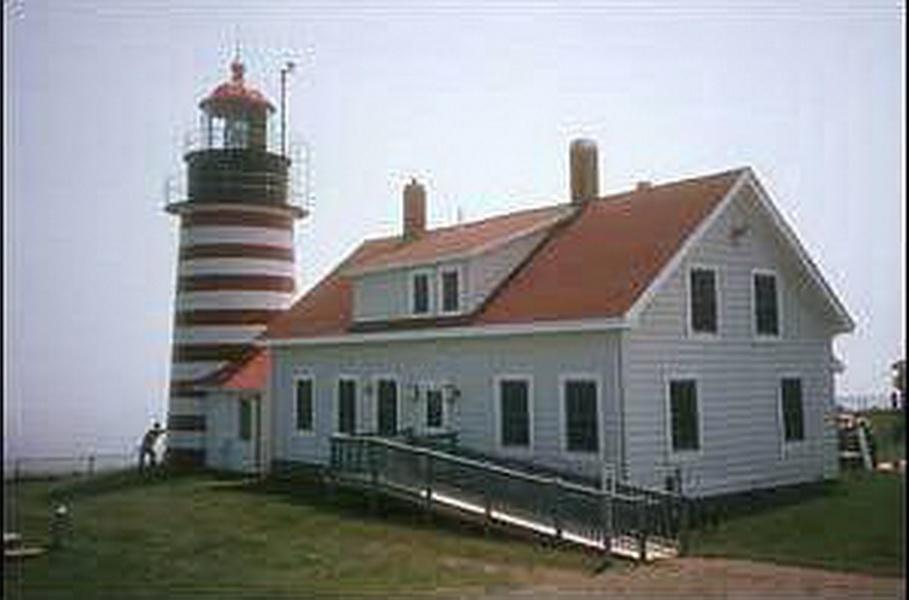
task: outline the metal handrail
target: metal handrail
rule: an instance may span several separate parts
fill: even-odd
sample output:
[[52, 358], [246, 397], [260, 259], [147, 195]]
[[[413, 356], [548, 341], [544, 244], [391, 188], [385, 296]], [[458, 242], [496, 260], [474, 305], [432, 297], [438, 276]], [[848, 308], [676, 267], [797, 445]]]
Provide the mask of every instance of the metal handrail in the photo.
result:
[[[647, 537], [677, 540], [680, 549], [684, 546], [683, 539], [688, 505], [685, 497], [661, 490], [633, 489], [629, 484], [622, 490], [595, 488], [553, 477], [542, 476], [430, 448], [415, 446], [382, 437], [338, 433], [331, 437], [331, 470], [342, 477], [346, 471], [369, 485], [374, 490], [383, 487], [417, 490], [422, 502], [431, 505], [435, 493], [484, 504], [488, 521], [493, 510], [518, 515], [540, 523], [549, 523], [556, 536], [561, 538], [566, 529], [604, 540], [606, 549], [614, 535], [634, 537], [643, 557]], [[494, 486], [489, 479], [498, 478]]]

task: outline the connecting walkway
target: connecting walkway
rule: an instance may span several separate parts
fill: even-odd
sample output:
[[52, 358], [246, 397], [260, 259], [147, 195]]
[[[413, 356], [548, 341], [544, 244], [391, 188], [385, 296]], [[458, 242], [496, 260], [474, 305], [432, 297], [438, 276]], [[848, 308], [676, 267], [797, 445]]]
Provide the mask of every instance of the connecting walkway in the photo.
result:
[[444, 511], [489, 525], [497, 524], [620, 557], [638, 560], [668, 559], [683, 552], [688, 514], [687, 501], [677, 494], [611, 482], [604, 489], [507, 467], [487, 461], [459, 456], [453, 452], [418, 446], [383, 437], [339, 434], [332, 438], [331, 465], [333, 477], [338, 483], [357, 486], [376, 494], [381, 493], [419, 504], [427, 511]]

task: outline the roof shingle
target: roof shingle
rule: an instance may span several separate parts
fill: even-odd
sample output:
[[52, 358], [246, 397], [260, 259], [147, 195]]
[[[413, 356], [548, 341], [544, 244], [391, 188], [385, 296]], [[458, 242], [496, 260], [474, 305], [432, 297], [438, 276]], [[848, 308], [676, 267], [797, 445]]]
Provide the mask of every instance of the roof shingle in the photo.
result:
[[[548, 237], [475, 313], [449, 324], [487, 324], [616, 317], [624, 314], [702, 220], [710, 214], [744, 171], [740, 169], [636, 190], [591, 201], [573, 214], [570, 206], [562, 205], [517, 213], [453, 227], [428, 231], [421, 239], [406, 244], [396, 237], [365, 241], [343, 263], [271, 323], [263, 337], [281, 339], [342, 335], [351, 330], [352, 297], [350, 273], [384, 266], [432, 261], [444, 256], [463, 254], [536, 228], [549, 227]], [[437, 326], [448, 324], [444, 319]]]

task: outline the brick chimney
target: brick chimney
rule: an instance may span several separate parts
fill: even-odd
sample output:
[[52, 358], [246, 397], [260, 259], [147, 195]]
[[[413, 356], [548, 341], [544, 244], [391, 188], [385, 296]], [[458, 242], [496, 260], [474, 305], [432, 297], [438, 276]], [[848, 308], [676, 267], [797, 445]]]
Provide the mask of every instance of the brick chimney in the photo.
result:
[[418, 238], [425, 232], [426, 226], [426, 192], [424, 186], [417, 182], [415, 178], [411, 178], [411, 181], [405, 185], [403, 193], [403, 213], [404, 217], [403, 230], [404, 241]]
[[581, 204], [591, 199], [597, 198], [599, 194], [598, 187], [598, 156], [596, 143], [589, 139], [576, 139], [570, 143], [570, 180], [571, 200], [573, 204]]

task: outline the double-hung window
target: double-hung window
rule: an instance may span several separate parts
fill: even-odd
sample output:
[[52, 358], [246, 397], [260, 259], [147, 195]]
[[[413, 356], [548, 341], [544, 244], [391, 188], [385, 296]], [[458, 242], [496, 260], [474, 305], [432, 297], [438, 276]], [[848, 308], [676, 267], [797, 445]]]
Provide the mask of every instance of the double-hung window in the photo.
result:
[[427, 390], [426, 395], [426, 425], [427, 429], [441, 429], [444, 425], [444, 402], [442, 390], [434, 387]]
[[784, 441], [789, 442], [804, 440], [804, 423], [803, 406], [802, 383], [801, 379], [795, 378], [782, 378], [781, 383], [780, 394]]
[[502, 447], [529, 448], [531, 431], [531, 405], [530, 380], [526, 378], [505, 378], [498, 379], [498, 391], [499, 439]]
[[671, 448], [673, 452], [686, 452], [700, 450], [699, 410], [697, 382], [693, 379], [677, 379], [669, 381], [669, 401]]
[[357, 400], [356, 379], [349, 378], [342, 378], [338, 380], [338, 394], [337, 431], [343, 433], [352, 434], [356, 432], [356, 398]]
[[563, 382], [564, 421], [565, 449], [570, 452], [587, 452], [594, 453], [599, 450], [599, 418], [597, 381], [592, 379], [579, 379], [568, 379]]
[[460, 289], [459, 270], [455, 268], [441, 270], [440, 278], [442, 313], [457, 313], [460, 309]]
[[398, 389], [397, 382], [393, 379], [379, 379], [377, 385], [377, 426], [379, 435], [394, 435], [398, 429]]
[[246, 441], [250, 440], [252, 436], [252, 415], [253, 405], [252, 401], [246, 398], [241, 398], [238, 402], [238, 435], [239, 439]]
[[696, 267], [689, 270], [689, 283], [690, 331], [695, 334], [714, 335], [718, 333], [718, 304], [717, 271], [710, 268]]
[[299, 432], [312, 432], [314, 421], [314, 400], [313, 379], [310, 377], [298, 377], [295, 381], [295, 418], [296, 430]]
[[430, 313], [430, 278], [429, 273], [423, 272], [419, 272], [411, 274], [411, 312], [415, 315], [424, 315]]
[[753, 305], [754, 331], [757, 336], [768, 337], [776, 337], [780, 335], [779, 311], [780, 313], [778, 281], [776, 275], [771, 272], [758, 271], [753, 273], [752, 293]]

